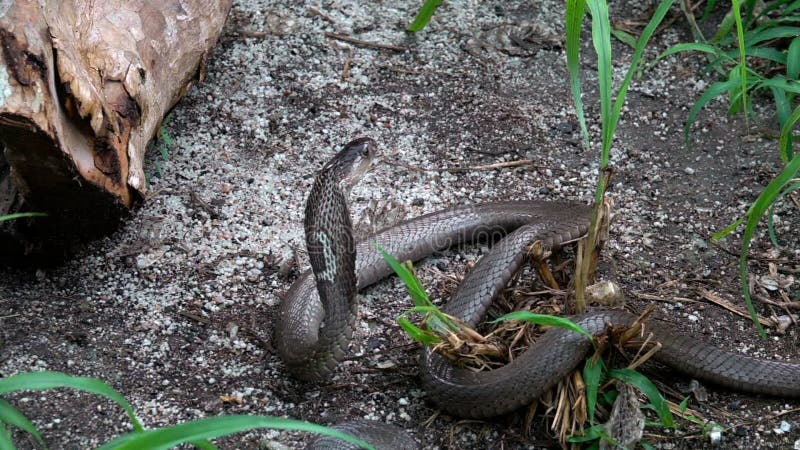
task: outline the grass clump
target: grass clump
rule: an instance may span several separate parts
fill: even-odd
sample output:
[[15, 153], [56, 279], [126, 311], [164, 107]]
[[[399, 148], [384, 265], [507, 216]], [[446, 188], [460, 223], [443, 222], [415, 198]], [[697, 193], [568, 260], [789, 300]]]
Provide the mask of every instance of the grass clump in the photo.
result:
[[[101, 396], [118, 404], [126, 413], [134, 431], [119, 436], [98, 448], [98, 450], [129, 450], [142, 449], [155, 450], [168, 449], [184, 443], [190, 443], [201, 450], [214, 450], [219, 448], [207, 440], [253, 429], [264, 428], [304, 431], [332, 436], [368, 449], [372, 448], [368, 443], [340, 431], [303, 421], [275, 417], [242, 415], [210, 417], [187, 422], [173, 426], [147, 430], [138, 419], [131, 405], [123, 396], [101, 380], [95, 378], [77, 377], [58, 372], [28, 372], [0, 379], [0, 396], [19, 391], [31, 390], [38, 391], [59, 388], [70, 388]], [[16, 449], [9, 428], [15, 427], [31, 435], [42, 448], [47, 448], [42, 436], [30, 420], [10, 403], [0, 398], [0, 449], [7, 450]]]
[[0, 222], [11, 220], [15, 220], [21, 218], [44, 217], [48, 215], [46, 213], [36, 212], [24, 212], [20, 213], [15, 213], [3, 215], [0, 215]]
[[[625, 327], [611, 330], [597, 338], [568, 318], [536, 313], [525, 310], [519, 310], [500, 316], [491, 323], [527, 323], [551, 327], [561, 327], [583, 335], [592, 342], [596, 352], [586, 360], [582, 372], [575, 372], [559, 385], [556, 391], [546, 394], [542, 401], [550, 404], [555, 413], [552, 427], [559, 435], [562, 443], [581, 443], [585, 445], [597, 445], [601, 439], [613, 443], [613, 439], [604, 430], [604, 424], [596, 422], [600, 419], [605, 420], [617, 396], [617, 390], [613, 380], [621, 380], [635, 387], [647, 397], [649, 402], [640, 408], [655, 411], [659, 420], [650, 424], [675, 429], [675, 422], [668, 402], [649, 379], [632, 369], [651, 356], [653, 352], [646, 353], [624, 369], [608, 370], [601, 357], [609, 347], [608, 343], [613, 342], [621, 348], [625, 343], [619, 336], [635, 335], [641, 322], [637, 321], [631, 328]], [[378, 246], [379, 251], [405, 284], [415, 306], [398, 316], [398, 322], [411, 338], [453, 360], [456, 364], [480, 370], [494, 366], [492, 359], [500, 359], [497, 354], [508, 355], [513, 344], [498, 349], [489, 343], [487, 338], [439, 310], [430, 300], [422, 285], [413, 272], [410, 261], [402, 264]], [[408, 317], [411, 313], [424, 316], [420, 326], [412, 324]], [[515, 343], [523, 332], [518, 326], [512, 329]]]
[[[709, 59], [708, 70], [717, 72], [722, 79], [709, 85], [690, 110], [684, 129], [686, 145], [690, 146], [690, 130], [699, 112], [714, 98], [727, 95], [730, 114], [743, 113], [746, 123], [753, 104], [747, 99], [761, 92], [769, 92], [773, 99], [779, 128], [778, 151], [785, 168], [765, 187], [743, 216], [712, 236], [714, 240], [724, 238], [744, 223], [739, 265], [741, 287], [748, 311], [761, 337], [765, 336], [752, 301], [747, 273], [747, 255], [760, 220], [769, 212], [767, 219], [768, 233], [774, 245], [778, 246], [773, 226], [772, 213], [775, 202], [800, 188], [800, 160], [793, 150], [794, 128], [800, 116], [800, 106], [795, 107], [800, 89], [800, 26], [800, 2], [784, 0], [765, 2], [732, 0], [730, 9], [722, 19], [715, 34], [707, 40], [696, 25], [693, 31], [696, 42], [677, 44], [661, 54], [659, 59], [675, 53], [691, 51], [705, 53]], [[709, 0], [701, 19], [706, 21], [716, 4], [716, 0]]]

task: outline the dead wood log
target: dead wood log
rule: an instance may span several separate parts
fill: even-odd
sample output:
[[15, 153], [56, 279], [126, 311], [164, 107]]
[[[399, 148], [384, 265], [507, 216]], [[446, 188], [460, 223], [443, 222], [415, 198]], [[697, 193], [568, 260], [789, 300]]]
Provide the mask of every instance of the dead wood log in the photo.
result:
[[231, 0], [65, 0], [55, 1], [19, 0], [0, 3], [0, 145], [0, 215], [27, 210], [47, 212], [47, 219], [0, 222], [0, 253], [31, 252], [42, 245], [42, 239], [59, 242], [71, 241], [113, 229], [125, 212], [143, 198], [146, 188], [143, 160], [146, 147], [165, 115], [188, 90], [193, 80], [202, 79], [205, 62], [220, 34], [231, 5]]

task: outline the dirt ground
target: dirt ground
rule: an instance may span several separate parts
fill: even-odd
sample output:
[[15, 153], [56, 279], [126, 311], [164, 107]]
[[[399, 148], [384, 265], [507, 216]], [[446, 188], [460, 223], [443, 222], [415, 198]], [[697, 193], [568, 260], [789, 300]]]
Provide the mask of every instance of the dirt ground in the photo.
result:
[[[61, 266], [31, 270], [0, 268], [0, 376], [45, 369], [102, 378], [127, 397], [148, 427], [221, 414], [269, 414], [329, 424], [357, 417], [394, 423], [408, 429], [425, 448], [462, 449], [556, 447], [545, 418], [536, 419], [528, 438], [519, 414], [487, 421], [466, 421], [435, 413], [417, 382], [416, 352], [393, 319], [410, 304], [399, 282], [393, 278], [365, 291], [352, 356], [330, 384], [304, 385], [289, 378], [270, 344], [280, 297], [306, 266], [301, 225], [305, 197], [316, 169], [348, 140], [365, 134], [380, 142], [382, 161], [353, 191], [352, 210], [364, 228], [393, 220], [374, 205], [389, 201], [408, 217], [468, 202], [529, 198], [591, 200], [600, 148], [583, 149], [572, 106], [563, 57], [563, 2], [446, 1], [427, 30], [413, 36], [403, 33], [419, 2], [301, 2], [237, 0], [203, 84], [194, 88], [173, 112], [168, 130], [175, 143], [166, 161], [155, 151], [149, 156], [150, 192], [146, 202], [116, 234], [93, 242]], [[761, 97], [749, 122], [727, 117], [724, 101], [713, 101], [693, 126], [691, 149], [683, 143], [683, 125], [689, 109], [709, 80], [702, 57], [682, 54], [649, 66], [631, 88], [613, 151], [615, 219], [601, 265], [602, 277], [620, 282], [634, 312], [654, 302], [657, 316], [724, 348], [766, 358], [800, 360], [797, 325], [760, 341], [749, 321], [707, 300], [719, 297], [743, 309], [737, 266], [740, 233], [713, 245], [707, 239], [741, 214], [780, 168], [770, 101]], [[112, 403], [61, 389], [55, 392], [14, 394], [8, 398], [38, 425], [52, 449], [90, 449], [129, 429], [124, 414]], [[800, 402], [744, 395], [707, 385], [709, 401], [690, 406], [725, 427], [720, 448], [800, 448]], [[800, 211], [795, 200], [778, 203], [774, 218], [780, 249], [760, 233], [751, 252], [750, 272], [758, 296], [781, 303], [781, 291], [797, 297], [800, 262]], [[420, 266], [421, 279], [438, 300], [453, 287], [446, 274], [459, 274], [483, 249], [439, 253]], [[255, 430], [221, 440], [223, 448], [299, 448], [309, 439], [305, 434]], [[646, 439], [660, 448], [698, 448], [714, 446], [697, 428], [683, 421], [679, 431], [648, 429]], [[599, 143], [598, 105], [590, 34], [585, 31], [582, 56], [588, 118], [593, 141]], [[690, 38], [679, 10], [673, 9], [646, 54], [649, 61], [667, 46]], [[650, 17], [652, 2], [613, 2], [612, 19], [634, 21]], [[525, 159], [534, 164], [514, 168], [450, 172], [408, 169], [476, 166]], [[615, 81], [621, 81], [630, 58], [630, 49], [614, 41]], [[666, 370], [648, 372], [671, 389], [688, 383], [688, 378]], [[326, 37], [326, 31], [402, 48], [364, 47]], [[756, 303], [762, 316], [787, 315], [782, 308]], [[518, 47], [526, 23], [537, 27], [534, 40]], [[35, 448], [32, 441], [17, 433], [19, 448]]]

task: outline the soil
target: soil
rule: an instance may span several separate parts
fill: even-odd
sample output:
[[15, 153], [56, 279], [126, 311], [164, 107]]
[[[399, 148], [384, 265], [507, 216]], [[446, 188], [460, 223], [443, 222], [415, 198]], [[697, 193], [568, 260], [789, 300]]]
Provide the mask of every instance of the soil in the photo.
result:
[[[378, 420], [406, 427], [425, 448], [461, 449], [557, 447], [544, 417], [525, 430], [519, 413], [486, 421], [466, 421], [436, 413], [417, 382], [416, 350], [393, 319], [410, 305], [399, 280], [390, 279], [364, 292], [352, 355], [331, 382], [317, 385], [292, 381], [270, 344], [280, 297], [306, 266], [301, 225], [304, 201], [315, 171], [348, 140], [365, 134], [381, 142], [382, 162], [352, 191], [352, 210], [366, 228], [397, 218], [380, 210], [387, 202], [409, 217], [457, 204], [519, 198], [563, 199], [589, 202], [595, 189], [600, 137], [594, 54], [588, 29], [584, 30], [582, 57], [583, 82], [592, 146], [584, 149], [573, 108], [564, 63], [562, 2], [444, 2], [425, 31], [412, 35], [403, 32], [419, 2], [277, 2], [237, 1], [202, 85], [193, 88], [173, 112], [167, 130], [174, 142], [166, 160], [154, 149], [149, 156], [149, 194], [143, 206], [114, 235], [94, 241], [61, 266], [36, 270], [0, 268], [0, 376], [33, 370], [51, 370], [102, 378], [126, 397], [149, 428], [220, 414], [270, 414], [330, 424], [357, 417]], [[684, 143], [683, 127], [690, 107], [714, 76], [702, 71], [706, 61], [700, 55], [676, 55], [647, 66], [630, 90], [612, 151], [614, 219], [599, 276], [621, 283], [633, 312], [655, 303], [657, 316], [726, 349], [766, 358], [800, 360], [797, 325], [759, 339], [750, 321], [709, 301], [705, 291], [744, 309], [737, 266], [741, 232], [712, 245], [708, 237], [740, 216], [780, 169], [771, 101], [758, 97], [749, 120], [728, 117], [726, 99], [712, 101], [692, 126], [691, 147]], [[65, 390], [19, 393], [6, 397], [36, 423], [51, 448], [90, 449], [131, 428], [122, 411], [109, 401]], [[708, 385], [709, 400], [689, 405], [724, 428], [720, 448], [800, 448], [800, 404], [794, 400], [743, 395]], [[800, 212], [796, 197], [776, 203], [774, 224], [780, 247], [771, 245], [762, 225], [750, 252], [749, 276], [758, 297], [783, 303], [782, 293], [797, 299], [800, 262]], [[419, 274], [437, 302], [452, 288], [447, 274], [459, 275], [484, 249], [441, 252], [420, 265]], [[310, 438], [305, 433], [253, 431], [219, 440], [223, 448], [299, 448]], [[716, 446], [699, 428], [683, 420], [679, 431], [647, 428], [645, 439], [659, 448], [699, 448]], [[644, 55], [648, 63], [670, 45], [690, 39], [682, 14], [674, 7]], [[647, 20], [653, 2], [616, 2], [611, 5], [613, 21]], [[427, 169], [476, 166], [530, 158], [533, 165], [452, 173]], [[631, 49], [614, 40], [615, 83], [621, 82], [631, 56]], [[534, 24], [542, 38], [521, 49], [507, 35], [520, 32], [525, 23]], [[403, 47], [404, 51], [355, 45], [325, 36], [325, 32], [349, 35], [366, 41]], [[688, 383], [686, 376], [653, 369], [647, 373], [672, 389]], [[764, 317], [787, 315], [782, 308], [756, 302]], [[14, 433], [19, 448], [35, 448], [30, 438]]]

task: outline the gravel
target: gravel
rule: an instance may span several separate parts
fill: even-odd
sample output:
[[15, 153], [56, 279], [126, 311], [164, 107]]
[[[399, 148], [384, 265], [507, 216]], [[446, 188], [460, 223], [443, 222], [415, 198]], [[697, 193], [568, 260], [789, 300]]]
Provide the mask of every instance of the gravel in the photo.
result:
[[[365, 291], [352, 357], [329, 385], [304, 385], [289, 379], [270, 342], [280, 296], [307, 265], [301, 227], [304, 202], [315, 171], [347, 141], [363, 134], [379, 141], [382, 160], [352, 192], [352, 211], [358, 222], [391, 201], [410, 217], [460, 203], [518, 198], [564, 199], [588, 202], [593, 195], [600, 133], [591, 36], [584, 32], [584, 87], [592, 145], [584, 150], [572, 108], [560, 43], [549, 41], [519, 57], [489, 38], [530, 23], [558, 36], [563, 33], [563, 2], [485, 2], [458, 0], [443, 3], [430, 26], [414, 36], [403, 32], [419, 3], [237, 1], [202, 85], [195, 87], [174, 110], [167, 130], [175, 142], [166, 161], [155, 151], [148, 156], [149, 197], [120, 230], [83, 248], [63, 266], [30, 270], [0, 269], [0, 376], [31, 370], [54, 370], [102, 378], [127, 397], [148, 427], [221, 414], [266, 414], [329, 423], [363, 417], [407, 427], [427, 448], [517, 448], [554, 442], [544, 421], [537, 419], [528, 439], [520, 421], [463, 422], [441, 415], [424, 425], [434, 412], [415, 380], [415, 353], [393, 319], [409, 305], [397, 279]], [[747, 320], [702, 299], [704, 289], [740, 306], [737, 257], [740, 233], [711, 246], [707, 238], [742, 214], [780, 168], [775, 142], [748, 136], [742, 120], [725, 116], [725, 99], [713, 101], [693, 125], [690, 149], [683, 143], [683, 120], [708, 82], [701, 57], [677, 55], [656, 64], [632, 85], [612, 152], [615, 219], [602, 263], [602, 277], [619, 281], [635, 310], [657, 298], [657, 315], [675, 322], [677, 327], [751, 355], [800, 360], [795, 326], [760, 341]], [[20, 393], [7, 397], [34, 421], [53, 448], [92, 448], [129, 429], [125, 416], [109, 401], [60, 389], [45, 393]], [[711, 387], [708, 403], [691, 406], [726, 427], [718, 436], [725, 448], [798, 448], [800, 420], [795, 403], [730, 393]], [[790, 201], [778, 205], [774, 224], [782, 246], [774, 250], [761, 231], [752, 251], [751, 274], [772, 276], [770, 264], [797, 271], [800, 254], [799, 212]], [[435, 297], [453, 287], [439, 272], [458, 274], [482, 249], [463, 254], [454, 250], [428, 258], [419, 274]], [[308, 439], [305, 434], [264, 430], [244, 433], [222, 440], [224, 448], [296, 448]], [[758, 294], [780, 302], [780, 292], [797, 293], [796, 275], [778, 271], [771, 281], [754, 285]], [[645, 55], [650, 60], [669, 45], [689, 38], [680, 19], [659, 33]], [[418, 170], [476, 166], [523, 159], [534, 160], [533, 167], [457, 172]], [[651, 2], [614, 2], [611, 17], [644, 18]], [[366, 41], [409, 48], [403, 52], [357, 46], [325, 37], [325, 33], [347, 34]], [[665, 437], [661, 448], [692, 448], [713, 443], [708, 438]], [[631, 51], [614, 41], [616, 83], [622, 81]], [[771, 102], [760, 98], [752, 122], [770, 115]], [[686, 378], [669, 372], [658, 377], [670, 385]], [[263, 38], [248, 37], [248, 31], [268, 32]], [[19, 448], [33, 445], [17, 434]]]

